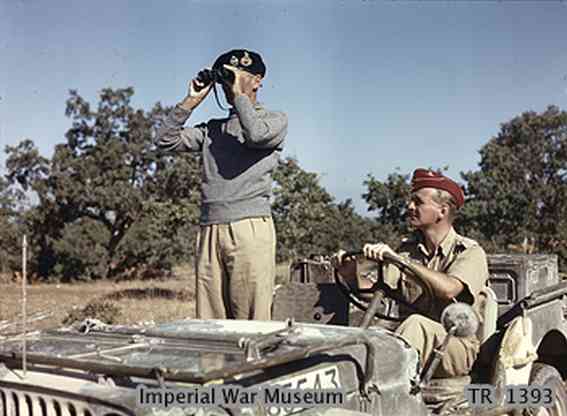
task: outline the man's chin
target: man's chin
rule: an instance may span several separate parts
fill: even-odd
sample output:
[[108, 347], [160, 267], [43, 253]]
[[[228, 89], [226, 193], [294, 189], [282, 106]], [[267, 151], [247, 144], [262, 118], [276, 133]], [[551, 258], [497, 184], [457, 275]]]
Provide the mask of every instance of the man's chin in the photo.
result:
[[409, 225], [413, 226], [414, 227], [418, 225], [419, 225], [419, 220], [415, 217], [409, 217], [408, 220]]

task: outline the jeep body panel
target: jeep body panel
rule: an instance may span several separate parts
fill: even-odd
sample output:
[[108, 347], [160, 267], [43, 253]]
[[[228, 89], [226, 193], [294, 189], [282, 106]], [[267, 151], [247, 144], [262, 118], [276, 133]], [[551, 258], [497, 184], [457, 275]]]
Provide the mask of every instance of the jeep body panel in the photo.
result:
[[[378, 328], [367, 329], [307, 324], [295, 324], [290, 327], [288, 323], [272, 321], [202, 320], [183, 320], [153, 327], [133, 328], [123, 326], [107, 327], [84, 334], [71, 330], [50, 331], [28, 337], [26, 353], [29, 369], [25, 379], [21, 379], [22, 346], [18, 339], [0, 343], [0, 359], [6, 367], [0, 374], [0, 393], [11, 397], [12, 391], [31, 392], [30, 386], [43, 391], [44, 401], [55, 396], [64, 404], [73, 398], [75, 407], [80, 407], [82, 397], [85, 403], [100, 402], [108, 407], [117, 406], [116, 414], [146, 414], [148, 410], [135, 407], [135, 389], [137, 385], [185, 388], [215, 384], [234, 384], [245, 387], [259, 387], [276, 384], [287, 388], [332, 388], [344, 390], [347, 394], [341, 408], [377, 415], [400, 414], [424, 415], [428, 412], [416, 387], [419, 380], [418, 354], [394, 333]], [[76, 396], [67, 399], [64, 393], [69, 385], [75, 386], [68, 391]], [[7, 398], [1, 406], [11, 406]], [[266, 347], [253, 351], [253, 345]], [[59, 395], [57, 386], [63, 386]], [[286, 327], [294, 330], [286, 333]]]

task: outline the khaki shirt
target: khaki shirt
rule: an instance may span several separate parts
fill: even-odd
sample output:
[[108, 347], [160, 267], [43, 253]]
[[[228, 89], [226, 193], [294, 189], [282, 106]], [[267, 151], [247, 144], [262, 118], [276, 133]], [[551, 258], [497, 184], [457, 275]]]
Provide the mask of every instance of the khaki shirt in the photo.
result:
[[[486, 284], [488, 277], [488, 268], [486, 254], [480, 245], [475, 241], [457, 234], [452, 227], [449, 232], [438, 248], [436, 253], [429, 253], [426, 246], [421, 233], [417, 232], [403, 241], [397, 252], [401, 255], [421, 264], [431, 269], [459, 279], [465, 287], [455, 300], [471, 304], [478, 314], [480, 305], [479, 293]], [[424, 291], [409, 274], [401, 273], [399, 269], [393, 265], [385, 265], [384, 270], [384, 281], [423, 314], [436, 321], [440, 321], [441, 312], [451, 302], [443, 301], [437, 298], [428, 299]], [[400, 316], [404, 318], [415, 312], [404, 305], [400, 305]], [[480, 312], [478, 316], [482, 319]]]

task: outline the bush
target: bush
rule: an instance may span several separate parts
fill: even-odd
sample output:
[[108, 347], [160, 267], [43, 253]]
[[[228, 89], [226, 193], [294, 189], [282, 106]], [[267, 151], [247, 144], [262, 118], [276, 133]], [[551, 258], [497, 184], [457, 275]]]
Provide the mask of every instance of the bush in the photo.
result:
[[107, 324], [115, 324], [119, 323], [122, 316], [122, 310], [116, 303], [105, 300], [88, 303], [84, 308], [72, 310], [61, 322], [65, 325], [71, 325], [76, 322], [80, 322], [88, 318], [93, 319], [97, 319]]

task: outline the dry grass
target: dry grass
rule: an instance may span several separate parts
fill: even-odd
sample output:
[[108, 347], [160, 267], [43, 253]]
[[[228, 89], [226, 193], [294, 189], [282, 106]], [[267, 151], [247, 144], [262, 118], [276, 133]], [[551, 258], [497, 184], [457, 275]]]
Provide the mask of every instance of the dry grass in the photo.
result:
[[[190, 267], [180, 267], [175, 270], [174, 277], [166, 280], [138, 280], [115, 283], [106, 281], [69, 284], [39, 284], [28, 286], [27, 295], [27, 314], [31, 319], [49, 314], [47, 318], [30, 322], [29, 329], [35, 330], [59, 327], [64, 324], [69, 324], [75, 319], [81, 320], [87, 317], [97, 318], [107, 322], [129, 324], [147, 321], [162, 322], [194, 316], [194, 273]], [[20, 285], [12, 284], [1, 284], [0, 289], [2, 293], [2, 300], [0, 304], [0, 332], [3, 334], [20, 332], [21, 308], [22, 293]]]
[[[156, 323], [195, 317], [194, 294], [194, 272], [190, 266], [175, 268], [173, 278], [162, 280], [137, 280], [114, 283], [106, 281], [87, 283], [63, 284], [39, 284], [28, 286], [27, 295], [27, 313], [32, 321], [27, 330], [40, 330], [68, 325], [86, 318], [96, 318], [108, 323], [132, 324], [152, 321]], [[2, 299], [0, 303], [0, 334], [4, 335], [21, 332], [21, 303], [22, 295], [20, 285], [13, 284], [0, 284]], [[277, 265], [276, 276], [276, 283], [284, 283], [289, 277], [289, 263]]]

